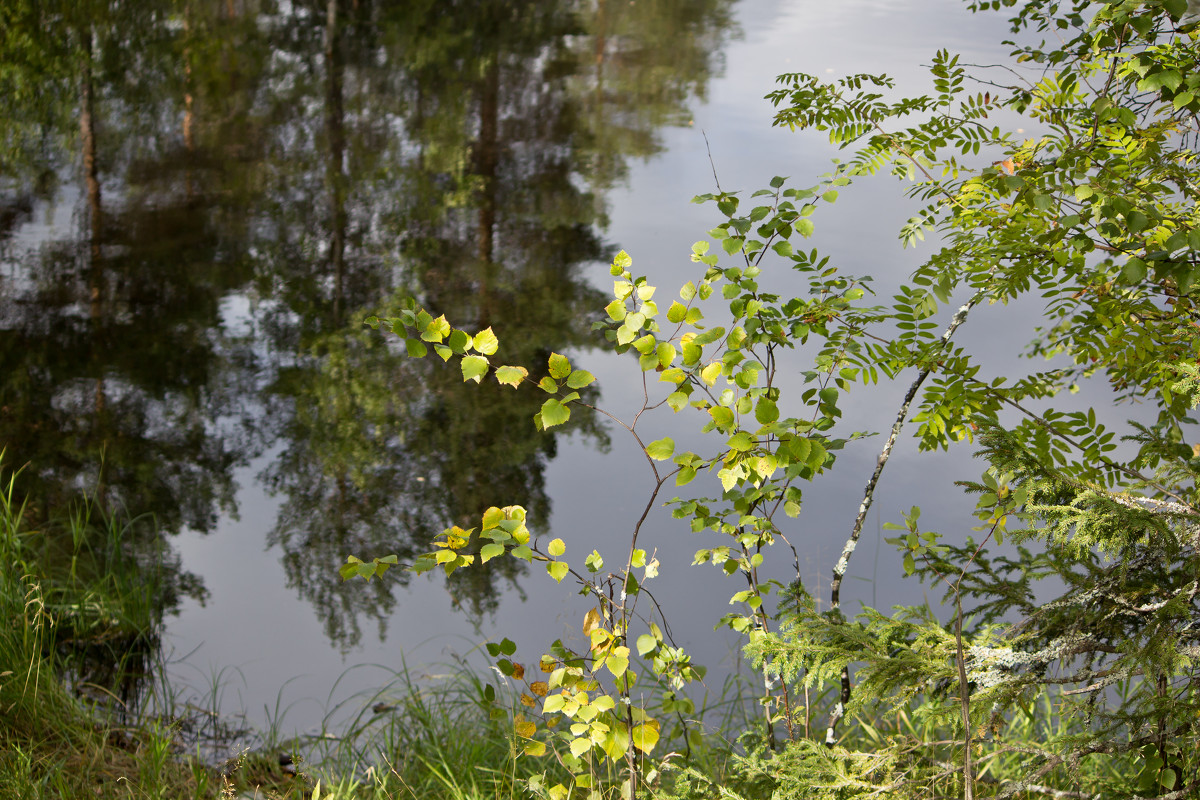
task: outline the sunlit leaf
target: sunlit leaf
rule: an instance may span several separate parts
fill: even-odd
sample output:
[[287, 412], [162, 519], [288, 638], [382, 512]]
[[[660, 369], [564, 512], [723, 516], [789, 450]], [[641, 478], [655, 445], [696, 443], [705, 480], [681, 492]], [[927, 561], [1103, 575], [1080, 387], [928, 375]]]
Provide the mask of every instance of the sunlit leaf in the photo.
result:
[[504, 545], [496, 543], [490, 543], [482, 546], [480, 553], [480, 557], [481, 563], [487, 563], [490, 559], [503, 554], [505, 550]]
[[498, 347], [498, 340], [490, 326], [474, 336], [473, 343], [474, 349], [485, 355], [491, 355], [495, 353]]
[[548, 573], [555, 581], [560, 583], [567, 575], [569, 571], [568, 563], [557, 561], [546, 563], [546, 568]]
[[648, 753], [652, 751], [656, 745], [659, 739], [659, 723], [655, 720], [650, 720], [642, 724], [634, 726], [631, 735], [634, 746], [643, 753]]
[[648, 444], [646, 450], [647, 454], [652, 458], [656, 460], [667, 460], [673, 456], [675, 447], [674, 441], [669, 437], [665, 437]]
[[528, 377], [528, 370], [523, 367], [515, 366], [501, 366], [496, 369], [495, 374], [496, 380], [503, 385], [507, 385], [517, 388], [523, 380]]
[[556, 353], [552, 353], [548, 361], [549, 372], [550, 376], [557, 380], [567, 378], [571, 372], [571, 368], [569, 360], [563, 355]]
[[489, 368], [489, 363], [486, 357], [480, 356], [463, 356], [461, 363], [461, 369], [464, 381], [474, 380], [477, 384], [487, 372]]
[[548, 429], [551, 427], [567, 422], [570, 416], [570, 410], [556, 399], [550, 398], [542, 405], [540, 414], [544, 428]]
[[595, 377], [590, 372], [580, 369], [572, 371], [568, 377], [566, 382], [568, 387], [575, 389], [580, 389], [589, 385], [595, 381]]

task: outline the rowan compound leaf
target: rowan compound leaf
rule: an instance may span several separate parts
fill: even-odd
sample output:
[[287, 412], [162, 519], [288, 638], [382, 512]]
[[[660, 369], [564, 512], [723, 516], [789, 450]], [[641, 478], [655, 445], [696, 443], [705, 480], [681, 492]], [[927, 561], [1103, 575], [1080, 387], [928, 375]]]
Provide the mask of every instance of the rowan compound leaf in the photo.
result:
[[548, 574], [557, 582], [561, 583], [569, 571], [569, 567], [567, 563], [563, 562], [555, 561], [546, 564]]
[[646, 449], [647, 453], [652, 459], [660, 461], [670, 459], [674, 454], [675, 444], [670, 437], [665, 437], [649, 444]]
[[550, 397], [542, 406], [540, 414], [543, 427], [547, 429], [567, 422], [570, 416], [570, 410], [556, 399]]
[[491, 355], [495, 353], [498, 347], [498, 340], [490, 326], [474, 335], [473, 342], [474, 349], [484, 355]]
[[556, 538], [550, 542], [548, 546], [548, 553], [553, 557], [559, 557], [565, 553], [565, 544], [561, 538]]
[[572, 389], [581, 389], [595, 382], [595, 377], [590, 372], [580, 369], [572, 371], [568, 377], [566, 382], [568, 387]]
[[524, 379], [528, 377], [528, 370], [523, 367], [515, 366], [501, 366], [496, 369], [495, 374], [496, 380], [503, 385], [507, 385], [517, 388]]
[[489, 367], [489, 363], [486, 357], [480, 356], [464, 356], [461, 362], [461, 368], [464, 382], [474, 380], [477, 384], [487, 372]]
[[550, 376], [557, 380], [565, 379], [570, 375], [571, 371], [569, 360], [563, 355], [556, 353], [552, 353], [548, 362]]

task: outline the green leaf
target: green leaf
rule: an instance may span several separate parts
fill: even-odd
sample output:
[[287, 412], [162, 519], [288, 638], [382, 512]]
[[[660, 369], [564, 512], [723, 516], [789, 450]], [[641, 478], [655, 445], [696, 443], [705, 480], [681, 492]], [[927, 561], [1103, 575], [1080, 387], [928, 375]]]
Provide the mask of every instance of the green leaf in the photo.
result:
[[409, 338], [405, 340], [406, 351], [409, 356], [415, 358], [424, 358], [428, 353], [428, 348], [425, 343], [418, 339]]
[[673, 301], [667, 312], [667, 318], [670, 323], [681, 323], [686, 319], [687, 307], [677, 301]]
[[559, 557], [565, 553], [565, 544], [561, 538], [555, 538], [548, 545], [547, 551], [551, 557]]
[[543, 426], [546, 429], [562, 424], [568, 421], [570, 414], [570, 410], [556, 399], [550, 398], [543, 404], [540, 412]]
[[569, 571], [569, 565], [565, 562], [555, 561], [546, 563], [546, 568], [548, 573], [555, 581], [560, 583], [567, 575]]
[[496, 543], [490, 543], [482, 546], [480, 553], [480, 559], [481, 563], [487, 563], [490, 559], [503, 554], [505, 550], [504, 545]]
[[547, 393], [554, 394], [558, 392], [559, 388], [558, 384], [554, 380], [554, 379], [548, 376], [544, 376], [539, 382], [538, 386]]
[[498, 382], [503, 385], [507, 385], [517, 388], [523, 380], [528, 377], [528, 370], [522, 367], [516, 366], [499, 366], [495, 372], [495, 376]]
[[669, 342], [660, 342], [657, 347], [657, 357], [659, 365], [664, 368], [670, 367], [677, 355], [675, 347]]
[[549, 372], [550, 376], [556, 379], [561, 379], [566, 378], [570, 375], [571, 371], [569, 360], [563, 355], [556, 353], [552, 353], [548, 360]]
[[476, 334], [473, 340], [474, 349], [485, 355], [491, 355], [495, 353], [498, 347], [498, 340], [490, 326]]
[[472, 380], [479, 384], [481, 378], [487, 373], [489, 366], [488, 358], [481, 356], [464, 356], [461, 362], [461, 369], [464, 382]]
[[595, 381], [595, 377], [590, 372], [580, 369], [572, 371], [567, 379], [567, 386], [573, 389], [580, 389], [589, 385]]
[[646, 448], [647, 453], [652, 459], [660, 461], [670, 459], [674, 454], [675, 444], [669, 436], [652, 442]]
[[655, 650], [659, 645], [658, 640], [652, 635], [647, 633], [639, 636], [636, 643], [637, 650], [639, 657], [644, 657]]
[[776, 421], [779, 417], [779, 412], [776, 403], [765, 395], [760, 397], [755, 406], [755, 417], [758, 422], [765, 425]]

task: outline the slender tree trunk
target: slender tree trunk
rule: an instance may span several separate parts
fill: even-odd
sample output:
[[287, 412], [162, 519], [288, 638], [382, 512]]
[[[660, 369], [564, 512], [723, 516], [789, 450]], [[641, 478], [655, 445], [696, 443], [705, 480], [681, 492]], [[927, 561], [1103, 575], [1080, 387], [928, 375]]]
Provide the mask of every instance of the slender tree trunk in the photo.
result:
[[[97, 427], [101, 427], [100, 419], [106, 410], [106, 400], [102, 355], [104, 348], [101, 333], [103, 318], [103, 279], [102, 254], [103, 220], [100, 183], [98, 175], [94, 93], [92, 65], [93, 34], [90, 28], [81, 31], [80, 107], [80, 128], [83, 175], [87, 199], [89, 238], [86, 270], [89, 286], [89, 319], [91, 335], [91, 362], [95, 371], [93, 399], [93, 411]], [[96, 498], [103, 506], [105, 494], [101, 475], [97, 477]]]
[[340, 325], [344, 301], [346, 231], [348, 223], [346, 207], [347, 179], [344, 170], [345, 146], [343, 81], [344, 77], [344, 65], [338, 34], [340, 0], [328, 0], [324, 44], [327, 79], [326, 112], [325, 116], [328, 141], [327, 183], [330, 193], [330, 259], [335, 282], [333, 302], [334, 326]]

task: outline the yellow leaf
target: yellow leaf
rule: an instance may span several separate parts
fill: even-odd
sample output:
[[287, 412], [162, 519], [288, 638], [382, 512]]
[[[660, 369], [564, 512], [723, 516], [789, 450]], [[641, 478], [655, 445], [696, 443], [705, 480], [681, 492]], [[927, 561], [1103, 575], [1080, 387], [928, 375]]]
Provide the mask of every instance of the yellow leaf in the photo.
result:
[[524, 738], [532, 738], [536, 731], [536, 726], [534, 722], [520, 718], [515, 722], [514, 727], [516, 734]]
[[556, 557], [563, 555], [565, 552], [565, 544], [561, 538], [556, 538], [549, 543], [548, 547], [548, 551], [551, 556]]
[[548, 693], [549, 689], [547, 683], [543, 681], [535, 681], [530, 684], [530, 689], [533, 694], [539, 697], [545, 697]]
[[585, 636], [589, 636], [593, 631], [601, 625], [602, 619], [600, 613], [597, 608], [592, 608], [587, 613], [583, 622], [582, 631]]
[[546, 751], [546, 747], [545, 743], [537, 741], [531, 741], [524, 747], [524, 754], [529, 756], [538, 757], [545, 755]]
[[635, 726], [632, 732], [632, 738], [635, 749], [636, 748], [644, 753], [649, 753], [655, 746], [659, 739], [659, 723], [655, 720], [648, 720], [646, 723]]
[[538, 702], [532, 696], [522, 693], [520, 696], [520, 702], [527, 707], [533, 708], [537, 706]]
[[717, 379], [721, 373], [722, 365], [718, 362], [713, 362], [706, 366], [701, 371], [701, 377], [707, 385], [711, 386], [715, 385]]

